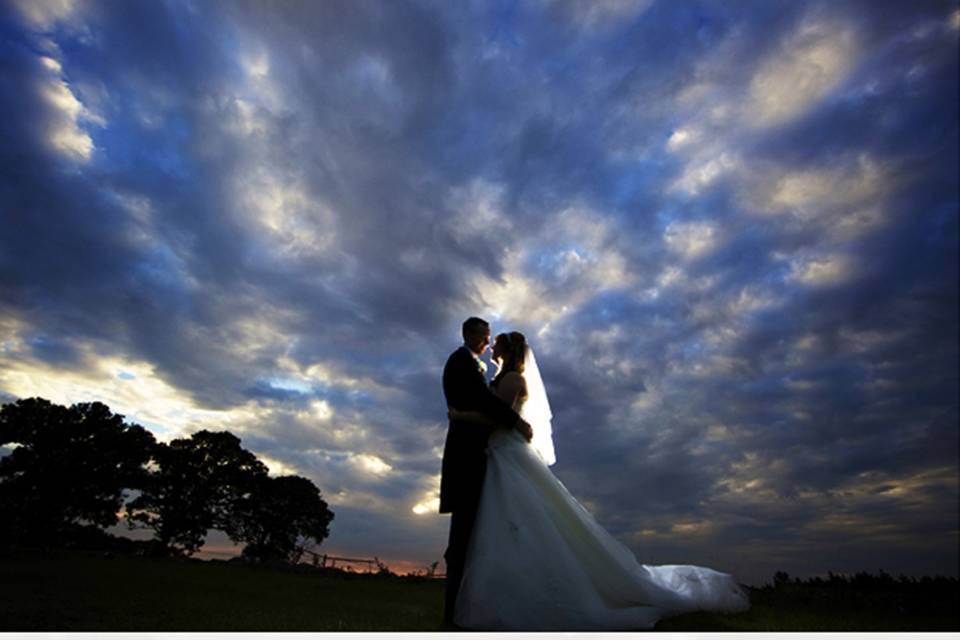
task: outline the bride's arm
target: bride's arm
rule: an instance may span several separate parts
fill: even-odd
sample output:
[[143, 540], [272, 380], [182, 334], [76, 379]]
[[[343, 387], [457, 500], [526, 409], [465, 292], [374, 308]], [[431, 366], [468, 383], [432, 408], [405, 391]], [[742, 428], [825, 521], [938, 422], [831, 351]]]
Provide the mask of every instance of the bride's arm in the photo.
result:
[[[526, 399], [527, 393], [527, 389], [525, 380], [522, 375], [514, 372], [509, 372], [500, 381], [496, 389], [496, 394], [500, 399], [506, 403], [515, 411], [519, 414], [522, 400]], [[533, 433], [531, 426], [526, 422], [522, 420], [515, 425], [515, 427], [529, 443], [532, 439]]]
[[495, 391], [496, 395], [515, 411], [519, 412], [520, 404], [519, 399], [526, 397], [526, 384], [524, 379], [521, 375], [514, 372], [509, 372], [500, 381]]
[[[532, 440], [532, 429], [528, 423], [520, 418], [514, 425], [505, 424], [492, 419], [483, 413], [474, 411], [460, 411], [448, 405], [448, 417], [452, 420], [458, 420], [470, 422], [492, 428], [516, 428], [528, 442]], [[509, 373], [501, 380], [497, 388], [496, 396], [508, 406], [518, 411], [519, 407], [514, 405], [518, 398], [526, 395], [526, 385], [524, 379], [519, 374]]]

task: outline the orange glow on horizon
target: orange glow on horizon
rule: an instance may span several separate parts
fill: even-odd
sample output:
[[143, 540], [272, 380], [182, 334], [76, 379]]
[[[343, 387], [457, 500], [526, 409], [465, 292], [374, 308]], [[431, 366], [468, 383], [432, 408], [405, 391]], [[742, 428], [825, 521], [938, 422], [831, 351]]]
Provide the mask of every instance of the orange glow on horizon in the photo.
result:
[[[239, 545], [221, 544], [206, 544], [192, 556], [201, 560], [227, 560], [240, 556], [243, 547]], [[386, 565], [391, 572], [398, 575], [404, 575], [417, 572], [425, 572], [429, 570], [429, 562], [402, 559], [384, 558], [377, 556], [380, 562]], [[373, 560], [375, 556], [331, 549], [324, 549], [319, 552], [321, 556], [325, 554], [331, 557], [338, 558], [347, 557]], [[352, 571], [359, 573], [369, 573], [376, 572], [376, 567], [363, 563], [353, 563], [337, 561], [335, 567], [345, 569], [349, 566]], [[439, 558], [436, 573], [444, 573], [444, 563]], [[300, 563], [311, 564], [312, 557], [305, 553]]]

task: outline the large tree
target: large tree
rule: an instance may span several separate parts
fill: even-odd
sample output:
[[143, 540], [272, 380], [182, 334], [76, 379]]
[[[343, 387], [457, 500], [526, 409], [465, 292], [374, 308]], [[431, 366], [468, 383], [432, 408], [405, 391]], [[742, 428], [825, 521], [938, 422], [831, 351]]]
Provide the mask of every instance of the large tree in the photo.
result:
[[209, 529], [231, 530], [237, 503], [250, 495], [261, 480], [267, 477], [267, 468], [250, 452], [242, 448], [238, 438], [228, 432], [212, 432], [203, 430], [187, 438], [176, 439], [167, 444], [159, 444], [155, 451], [156, 468], [139, 496], [128, 505], [128, 521], [130, 526], [154, 529], [154, 539], [163, 550], [173, 553], [191, 555], [201, 546]]
[[244, 557], [260, 560], [280, 560], [293, 563], [298, 562], [306, 547], [318, 544], [329, 535], [329, 527], [334, 515], [311, 480], [299, 476], [263, 477], [252, 493], [236, 504], [235, 516], [226, 532], [236, 542], [245, 542]]
[[76, 404], [68, 408], [41, 398], [30, 398], [3, 405], [0, 411], [0, 446], [13, 445], [12, 452], [0, 459], [0, 511], [3, 515], [0, 533], [4, 538], [21, 542], [46, 543], [62, 540], [65, 533], [79, 525], [90, 524], [106, 527], [116, 524], [124, 499], [124, 489], [142, 489], [147, 476], [146, 467], [155, 442], [153, 435], [142, 427], [125, 423], [122, 415], [112, 413], [107, 406], [99, 402]]

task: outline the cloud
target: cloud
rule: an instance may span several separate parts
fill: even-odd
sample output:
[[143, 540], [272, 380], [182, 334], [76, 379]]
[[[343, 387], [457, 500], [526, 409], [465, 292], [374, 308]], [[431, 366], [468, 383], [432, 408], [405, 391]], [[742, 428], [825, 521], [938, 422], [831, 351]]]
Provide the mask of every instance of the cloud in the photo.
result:
[[826, 97], [832, 90], [836, 89], [856, 65], [858, 50], [855, 29], [851, 26], [818, 16], [814, 10], [797, 27], [795, 31], [786, 37], [781, 47], [762, 63], [750, 82], [749, 97], [744, 109], [743, 117], [752, 124], [759, 126], [775, 126], [797, 117]]
[[792, 262], [792, 272], [791, 277], [798, 282], [810, 286], [820, 286], [836, 284], [850, 278], [853, 269], [847, 256], [826, 256], [818, 258], [811, 258]]
[[671, 222], [667, 227], [664, 233], [664, 239], [671, 250], [685, 258], [695, 258], [712, 250], [718, 241], [716, 227], [708, 222], [691, 222], [687, 223]]
[[45, 0], [34, 2], [27, 0], [15, 0], [14, 5], [26, 22], [32, 27], [40, 31], [49, 31], [59, 23], [68, 21], [78, 13], [77, 3], [73, 0]]
[[617, 26], [635, 19], [642, 14], [653, 4], [653, 0], [599, 0], [592, 2], [584, 0], [553, 0], [547, 4], [552, 9], [557, 10], [575, 25], [587, 31], [593, 31]]
[[41, 97], [59, 114], [48, 132], [48, 142], [58, 151], [70, 158], [84, 162], [89, 160], [94, 149], [92, 138], [78, 125], [81, 119], [93, 122], [102, 127], [106, 124], [103, 118], [90, 113], [76, 97], [67, 83], [62, 80], [62, 67], [58, 61], [44, 55], [40, 60], [44, 68], [50, 72], [50, 76], [40, 89]]
[[878, 193], [884, 187], [888, 189], [893, 185], [882, 185], [883, 178], [875, 164], [865, 157], [860, 157], [857, 162], [856, 167], [830, 171], [805, 171], [788, 174], [777, 180], [769, 203], [771, 207], [803, 209], [808, 206], [831, 206], [856, 204], [875, 199], [882, 194]]

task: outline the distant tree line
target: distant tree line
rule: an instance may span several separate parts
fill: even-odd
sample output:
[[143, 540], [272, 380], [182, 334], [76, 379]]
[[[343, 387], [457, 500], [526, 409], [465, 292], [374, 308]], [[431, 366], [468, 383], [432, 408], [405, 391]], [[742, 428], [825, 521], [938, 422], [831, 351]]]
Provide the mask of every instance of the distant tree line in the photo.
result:
[[[785, 618], [794, 620], [803, 629], [805, 615], [814, 615], [820, 625], [837, 624], [840, 629], [856, 629], [857, 618], [870, 618], [870, 625], [890, 625], [888, 630], [907, 628], [914, 631], [926, 631], [958, 628], [959, 621], [957, 605], [960, 600], [960, 581], [957, 577], [940, 575], [917, 577], [902, 575], [895, 577], [880, 569], [878, 575], [862, 571], [849, 574], [829, 573], [825, 576], [816, 576], [803, 579], [792, 577], [782, 570], [774, 574], [772, 583], [751, 591], [751, 602], [755, 607], [778, 612]], [[818, 626], [814, 628], [830, 628], [830, 626]], [[902, 627], [905, 621], [909, 627]]]
[[241, 555], [252, 560], [298, 562], [305, 549], [326, 539], [334, 515], [311, 480], [296, 475], [269, 477], [266, 466], [252, 453], [242, 448], [237, 437], [226, 431], [215, 432], [204, 430], [168, 443], [157, 442], [152, 433], [138, 425], [125, 423], [123, 417], [99, 402], [60, 406], [38, 397], [3, 405], [0, 411], [0, 446], [12, 447], [12, 452], [0, 459], [0, 546], [55, 546], [95, 527], [100, 529], [119, 524], [122, 515], [130, 529], [141, 528], [153, 530], [152, 553], [190, 556], [202, 546], [208, 529], [222, 530], [234, 543], [245, 545]]
[[815, 576], [805, 579], [790, 576], [787, 572], [777, 571], [773, 577], [773, 588], [807, 587], [814, 588], [835, 588], [852, 587], [860, 590], [879, 589], [889, 590], [901, 587], [910, 590], [914, 590], [918, 587], [929, 587], [933, 589], [951, 588], [957, 590], [960, 586], [960, 580], [956, 577], [939, 575], [917, 577], [902, 575], [895, 577], [880, 569], [876, 575], [863, 571], [850, 574], [840, 574], [829, 571], [826, 576]]

